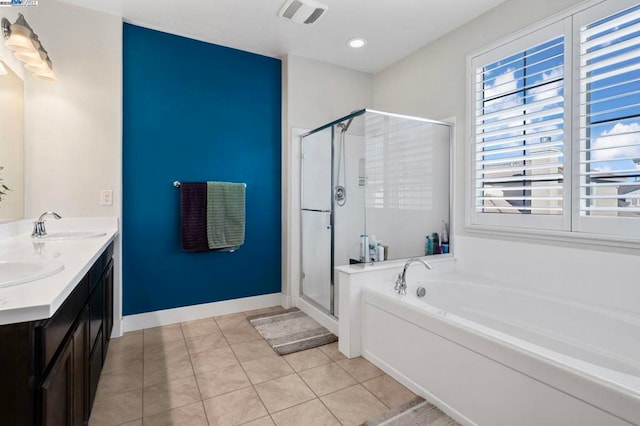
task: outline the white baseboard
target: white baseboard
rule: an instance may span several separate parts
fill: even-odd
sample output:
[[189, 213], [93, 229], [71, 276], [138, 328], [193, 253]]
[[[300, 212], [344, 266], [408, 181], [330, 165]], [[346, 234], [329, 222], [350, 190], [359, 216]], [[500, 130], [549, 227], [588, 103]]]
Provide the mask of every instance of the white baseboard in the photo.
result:
[[274, 293], [270, 294], [241, 298], [209, 303], [169, 309], [132, 315], [128, 315], [123, 318], [123, 332], [126, 332], [200, 319], [215, 316], [235, 313], [274, 306], [280, 306], [283, 300], [282, 293]]
[[318, 309], [314, 306], [307, 302], [301, 298], [296, 298], [296, 306], [314, 320], [333, 333], [337, 336], [339, 336], [338, 321]]
[[124, 321], [121, 319], [114, 319], [113, 327], [111, 337], [114, 338], [121, 337], [124, 333]]
[[287, 309], [292, 307], [292, 297], [289, 295], [282, 293], [281, 300], [281, 305]]

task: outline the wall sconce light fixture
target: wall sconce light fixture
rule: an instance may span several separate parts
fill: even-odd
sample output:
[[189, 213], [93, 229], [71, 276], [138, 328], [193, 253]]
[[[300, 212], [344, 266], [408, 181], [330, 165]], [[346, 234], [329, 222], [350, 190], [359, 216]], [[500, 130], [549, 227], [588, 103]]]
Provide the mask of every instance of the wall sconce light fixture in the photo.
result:
[[5, 40], [5, 46], [14, 52], [15, 57], [24, 63], [27, 70], [31, 71], [35, 78], [47, 81], [55, 81], [56, 77], [53, 71], [52, 63], [46, 51], [39, 40], [37, 35], [32, 29], [26, 21], [23, 15], [21, 13], [13, 25], [6, 18], [2, 18], [1, 25], [2, 34]]

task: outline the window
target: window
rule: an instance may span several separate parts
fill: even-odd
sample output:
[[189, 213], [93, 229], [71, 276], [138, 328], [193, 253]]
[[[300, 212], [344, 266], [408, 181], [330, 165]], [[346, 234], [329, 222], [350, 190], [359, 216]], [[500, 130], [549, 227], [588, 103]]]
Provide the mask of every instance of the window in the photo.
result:
[[640, 5], [632, 1], [610, 0], [572, 14], [470, 58], [470, 157], [471, 175], [469, 224], [478, 225], [640, 237]]
[[[618, 218], [640, 218], [640, 5], [631, 8], [594, 21], [593, 13], [578, 18], [580, 74], [579, 78], [580, 150], [580, 191], [579, 220], [586, 229], [603, 226], [616, 233], [615, 222], [624, 227], [625, 221], [614, 221]], [[591, 218], [609, 219], [589, 222]], [[617, 231], [625, 232], [624, 228]]]

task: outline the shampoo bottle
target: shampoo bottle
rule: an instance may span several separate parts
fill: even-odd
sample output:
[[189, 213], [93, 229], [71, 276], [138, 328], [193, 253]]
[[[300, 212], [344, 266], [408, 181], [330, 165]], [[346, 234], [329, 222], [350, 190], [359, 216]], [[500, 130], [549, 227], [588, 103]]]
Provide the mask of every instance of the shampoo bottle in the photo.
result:
[[364, 234], [359, 238], [361, 238], [360, 245], [360, 261], [363, 262], [367, 262], [368, 257], [369, 253], [369, 242], [368, 235]]
[[442, 224], [442, 231], [441, 246], [441, 250], [442, 254], [449, 253], [449, 239], [447, 227], [446, 223], [443, 219]]

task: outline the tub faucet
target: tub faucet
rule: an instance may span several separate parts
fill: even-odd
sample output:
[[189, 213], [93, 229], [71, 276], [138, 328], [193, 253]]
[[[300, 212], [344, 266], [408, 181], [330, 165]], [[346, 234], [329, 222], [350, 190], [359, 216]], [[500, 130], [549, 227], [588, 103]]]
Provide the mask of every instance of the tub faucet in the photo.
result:
[[31, 236], [33, 238], [40, 238], [46, 236], [47, 234], [45, 226], [45, 222], [44, 218], [47, 216], [53, 216], [56, 220], [63, 218], [58, 214], [54, 212], [50, 211], [49, 212], [45, 212], [39, 216], [38, 220], [34, 223], [34, 227]]
[[430, 264], [420, 259], [416, 258], [410, 258], [405, 264], [402, 272], [397, 276], [394, 288], [397, 294], [405, 295], [407, 287], [406, 278], [406, 272], [409, 266], [413, 263], [418, 262], [422, 264], [429, 270], [433, 269]]

